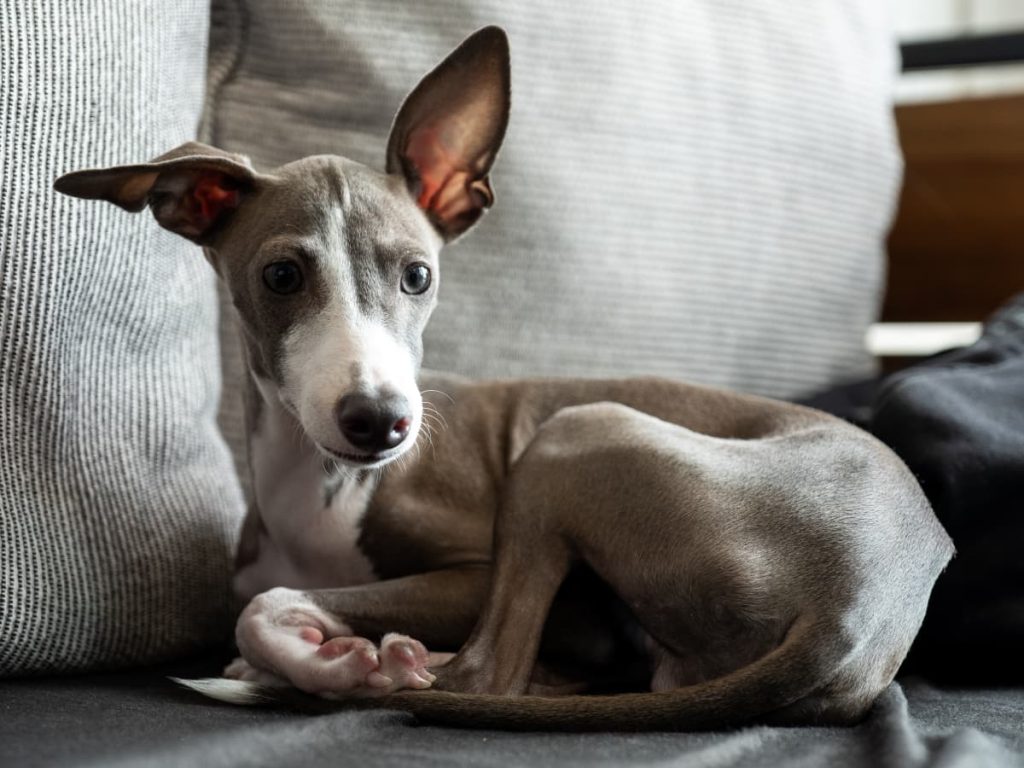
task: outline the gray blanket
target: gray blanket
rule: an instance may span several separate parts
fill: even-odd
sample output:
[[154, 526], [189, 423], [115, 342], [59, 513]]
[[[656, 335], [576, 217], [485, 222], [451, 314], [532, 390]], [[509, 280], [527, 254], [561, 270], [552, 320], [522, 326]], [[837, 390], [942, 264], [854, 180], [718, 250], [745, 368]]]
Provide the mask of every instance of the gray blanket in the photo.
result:
[[206, 701], [167, 682], [163, 671], [0, 682], [0, 765], [149, 766], [357, 766], [367, 768], [378, 766], [621, 766], [868, 766], [872, 768], [1024, 766], [1024, 689], [940, 690], [919, 680], [906, 680], [887, 689], [864, 724], [851, 728], [752, 728], [720, 733], [580, 734], [501, 733], [418, 726], [411, 716], [388, 711], [307, 716], [272, 710], [238, 708]]

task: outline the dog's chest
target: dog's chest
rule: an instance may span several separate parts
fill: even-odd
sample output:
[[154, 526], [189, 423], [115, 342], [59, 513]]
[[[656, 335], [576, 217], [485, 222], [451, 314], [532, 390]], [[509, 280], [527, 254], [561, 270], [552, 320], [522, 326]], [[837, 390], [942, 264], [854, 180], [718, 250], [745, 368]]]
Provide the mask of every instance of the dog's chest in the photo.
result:
[[251, 455], [256, 499], [262, 523], [257, 560], [253, 565], [260, 582], [296, 588], [314, 588], [355, 585], [377, 580], [372, 565], [359, 549], [360, 526], [373, 493], [374, 479], [366, 473], [345, 475], [331, 472], [316, 451], [297, 445], [293, 435], [282, 435], [268, 429], [251, 440]]

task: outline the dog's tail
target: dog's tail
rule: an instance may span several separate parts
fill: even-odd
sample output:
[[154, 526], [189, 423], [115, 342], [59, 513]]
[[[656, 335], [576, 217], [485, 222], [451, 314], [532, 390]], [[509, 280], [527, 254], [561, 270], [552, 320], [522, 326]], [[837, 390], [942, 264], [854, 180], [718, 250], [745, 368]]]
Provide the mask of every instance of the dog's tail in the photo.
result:
[[696, 730], [749, 724], [808, 696], [831, 679], [847, 659], [853, 647], [837, 632], [826, 632], [822, 624], [809, 619], [798, 619], [778, 647], [749, 665], [717, 679], [669, 691], [595, 696], [579, 695], [555, 697], [470, 694], [439, 691], [406, 691], [375, 698], [332, 701], [304, 694], [295, 689], [221, 679], [176, 681], [209, 697], [237, 704], [281, 704], [312, 712], [329, 712], [347, 709], [392, 709], [410, 712], [425, 722], [463, 727], [515, 730], [580, 731]]

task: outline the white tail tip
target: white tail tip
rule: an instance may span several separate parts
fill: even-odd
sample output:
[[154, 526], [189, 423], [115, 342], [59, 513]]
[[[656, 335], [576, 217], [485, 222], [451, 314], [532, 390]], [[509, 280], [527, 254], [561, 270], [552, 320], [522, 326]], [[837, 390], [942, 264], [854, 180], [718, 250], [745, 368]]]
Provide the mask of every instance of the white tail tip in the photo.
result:
[[237, 705], [250, 706], [267, 704], [275, 700], [272, 687], [262, 683], [221, 678], [186, 679], [170, 677], [173, 682], [213, 699]]

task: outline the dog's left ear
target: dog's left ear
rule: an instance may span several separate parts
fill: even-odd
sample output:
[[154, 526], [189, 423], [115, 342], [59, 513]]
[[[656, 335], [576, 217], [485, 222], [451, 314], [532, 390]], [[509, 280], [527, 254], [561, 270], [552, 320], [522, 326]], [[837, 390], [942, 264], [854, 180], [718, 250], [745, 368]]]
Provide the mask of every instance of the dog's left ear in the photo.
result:
[[387, 172], [404, 174], [411, 193], [445, 239], [452, 240], [469, 228], [495, 200], [488, 176], [504, 136], [510, 108], [510, 76], [508, 39], [502, 29], [492, 26], [475, 32], [422, 80], [404, 102], [394, 121], [387, 149]]
[[255, 186], [256, 174], [246, 158], [195, 142], [188, 142], [148, 163], [79, 171], [66, 174], [57, 179], [53, 186], [56, 191], [79, 198], [107, 200], [130, 212], [139, 212], [148, 205], [159, 224], [165, 228], [199, 244], [205, 244]]

